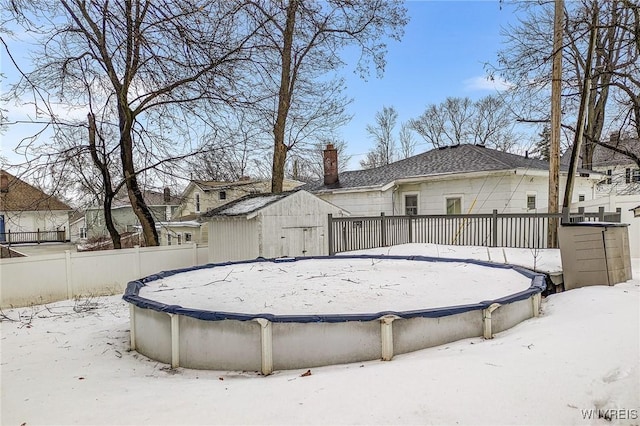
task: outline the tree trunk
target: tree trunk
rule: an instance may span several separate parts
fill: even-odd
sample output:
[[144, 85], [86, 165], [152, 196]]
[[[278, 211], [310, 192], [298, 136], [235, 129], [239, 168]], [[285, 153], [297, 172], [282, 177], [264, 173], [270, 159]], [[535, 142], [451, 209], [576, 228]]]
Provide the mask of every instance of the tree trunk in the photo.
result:
[[114, 249], [121, 249], [121, 237], [114, 224], [111, 209], [113, 199], [115, 195], [112, 185], [111, 176], [107, 165], [99, 156], [97, 151], [95, 118], [93, 114], [89, 112], [88, 116], [89, 132], [89, 146], [92, 159], [94, 163], [101, 173], [104, 188], [103, 213], [105, 220], [105, 225], [110, 235]]
[[284, 172], [288, 148], [285, 143], [286, 122], [290, 106], [291, 96], [295, 80], [295, 75], [292, 75], [291, 62], [293, 39], [295, 24], [296, 13], [298, 5], [298, 0], [290, 0], [287, 9], [287, 18], [283, 36], [284, 42], [282, 53], [281, 74], [281, 78], [278, 99], [278, 107], [276, 119], [274, 126], [274, 148], [272, 170], [272, 176], [271, 193], [281, 193], [283, 189]]
[[120, 149], [121, 161], [128, 194], [133, 211], [136, 215], [140, 223], [145, 241], [147, 246], [159, 246], [159, 241], [154, 219], [148, 207], [145, 202], [137, 181], [137, 177], [133, 157], [133, 143], [131, 134], [133, 123], [132, 113], [126, 103], [119, 103], [120, 129]]

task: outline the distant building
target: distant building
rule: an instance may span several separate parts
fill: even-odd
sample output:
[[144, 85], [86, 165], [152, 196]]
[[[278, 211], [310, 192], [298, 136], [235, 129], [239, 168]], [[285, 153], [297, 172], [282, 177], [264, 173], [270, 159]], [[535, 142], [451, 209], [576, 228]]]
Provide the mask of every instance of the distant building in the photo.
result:
[[[180, 197], [171, 196], [169, 188], [165, 188], [164, 192], [159, 192], [147, 190], [143, 191], [143, 197], [156, 223], [164, 221], [169, 221], [173, 219], [181, 201]], [[137, 232], [136, 227], [140, 225], [137, 217], [133, 210], [126, 190], [120, 190], [113, 202], [111, 211], [114, 224], [119, 233], [133, 232]], [[106, 227], [104, 213], [102, 206], [95, 206], [86, 210], [85, 215], [85, 234], [87, 239], [102, 237], [108, 237], [109, 233]]]
[[72, 209], [67, 204], [20, 179], [4, 170], [0, 170], [0, 242], [5, 241], [5, 233], [10, 232], [60, 231], [65, 231], [65, 240], [69, 240], [69, 216]]

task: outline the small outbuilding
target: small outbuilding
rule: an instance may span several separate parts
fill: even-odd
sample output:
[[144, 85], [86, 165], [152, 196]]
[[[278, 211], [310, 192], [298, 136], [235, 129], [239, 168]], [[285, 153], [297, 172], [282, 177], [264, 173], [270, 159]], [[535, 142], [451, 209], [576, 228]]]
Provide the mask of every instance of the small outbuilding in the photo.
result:
[[209, 223], [209, 262], [217, 262], [252, 259], [259, 257], [271, 258], [328, 255], [328, 214], [338, 217], [347, 216], [348, 212], [303, 190], [278, 194], [252, 194], [203, 214], [200, 219]]

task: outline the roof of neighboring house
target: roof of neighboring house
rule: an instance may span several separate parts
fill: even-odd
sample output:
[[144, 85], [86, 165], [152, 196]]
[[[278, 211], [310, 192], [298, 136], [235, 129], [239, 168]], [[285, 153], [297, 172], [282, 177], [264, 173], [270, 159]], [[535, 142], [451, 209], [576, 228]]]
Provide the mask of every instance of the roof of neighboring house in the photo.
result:
[[2, 186], [0, 190], [0, 210], [7, 211], [38, 211], [57, 210], [61, 211], [72, 210], [71, 207], [54, 196], [46, 194], [41, 190], [14, 176], [4, 170], [0, 170], [0, 182], [2, 182]]
[[326, 189], [369, 187], [385, 185], [398, 179], [406, 178], [488, 171], [496, 171], [520, 169], [549, 170], [548, 162], [541, 160], [495, 150], [480, 145], [462, 144], [455, 146], [449, 146], [435, 149], [386, 165], [371, 169], [341, 172], [339, 176], [339, 181], [336, 185], [326, 186], [322, 183], [310, 184], [303, 189], [310, 191], [320, 191]]
[[[182, 197], [170, 195], [168, 202], [165, 199], [164, 193], [150, 190], [142, 190], [143, 198], [147, 206], [166, 206], [168, 205], [175, 206], [179, 205]], [[126, 187], [123, 187], [116, 195], [112, 204], [112, 208], [131, 206]]]
[[[247, 178], [236, 181], [230, 182], [212, 181], [192, 180], [191, 182], [201, 190], [204, 192], [213, 191], [217, 191], [240, 187], [245, 186], [249, 186], [262, 183], [270, 183], [270, 180], [258, 179], [245, 179]], [[294, 180], [284, 179], [284, 185], [298, 186], [295, 184], [303, 185], [303, 182], [299, 182]]]
[[200, 218], [205, 218], [217, 216], [242, 216], [247, 215], [263, 208], [294, 193], [295, 191], [290, 192], [285, 192], [278, 194], [265, 193], [255, 194], [250, 194], [202, 214]]
[[[592, 167], [601, 167], [621, 165], [626, 165], [635, 163], [633, 159], [623, 154], [617, 152], [601, 145], [595, 145], [592, 160]], [[628, 150], [636, 155], [640, 156], [640, 140], [633, 138], [625, 138], [623, 139], [611, 139], [605, 143], [627, 150]], [[571, 157], [571, 147], [562, 156], [561, 163], [568, 165]], [[583, 158], [581, 154], [579, 158]]]

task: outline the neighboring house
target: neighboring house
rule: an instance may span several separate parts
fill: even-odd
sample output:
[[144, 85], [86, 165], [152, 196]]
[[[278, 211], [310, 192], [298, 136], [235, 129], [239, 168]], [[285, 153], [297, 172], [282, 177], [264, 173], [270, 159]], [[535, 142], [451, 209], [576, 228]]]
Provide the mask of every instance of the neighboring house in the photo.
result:
[[87, 239], [87, 231], [85, 217], [85, 212], [80, 211], [76, 211], [71, 214], [70, 219], [70, 229], [69, 236], [71, 242], [76, 243], [84, 241]]
[[[596, 197], [611, 195], [625, 195], [640, 194], [640, 169], [636, 163], [629, 157], [597, 144], [594, 148], [592, 163], [592, 169], [605, 175], [598, 183], [596, 187]], [[628, 149], [635, 154], [640, 156], [640, 140], [633, 138], [626, 138], [618, 139], [617, 132], [610, 136], [609, 144], [623, 148]], [[569, 165], [571, 154], [571, 149], [568, 149], [563, 155], [561, 160], [562, 164]], [[580, 157], [580, 165], [582, 165], [582, 157]]]
[[[200, 222], [201, 229], [186, 229], [184, 223], [194, 223], [202, 214], [227, 204], [248, 195], [269, 193], [271, 189], [271, 181], [252, 179], [245, 177], [238, 181], [232, 182], [204, 181], [192, 180], [185, 189], [181, 197], [182, 202], [176, 213], [172, 223], [163, 224], [164, 231], [161, 244], [173, 244], [178, 241], [185, 241], [190, 238], [197, 243], [208, 243], [208, 221]], [[283, 191], [289, 191], [304, 184], [298, 181], [285, 179], [283, 183]]]
[[[417, 215], [491, 213], [494, 209], [501, 213], [546, 212], [548, 203], [548, 162], [490, 149], [480, 145], [464, 145], [439, 148], [387, 165], [371, 169], [338, 173], [336, 150], [330, 145], [325, 151], [325, 178], [323, 183], [310, 184], [303, 188], [329, 202], [349, 211], [353, 216], [386, 214], [391, 215]], [[581, 170], [576, 179], [573, 194], [573, 201], [593, 199], [596, 183], [602, 177], [589, 171]], [[566, 167], [560, 173], [560, 203], [562, 198], [566, 180]]]
[[[181, 197], [182, 203], [176, 213], [177, 217], [185, 217], [192, 219], [201, 214], [236, 200], [247, 195], [254, 194], [269, 193], [271, 190], [271, 180], [257, 180], [246, 177], [234, 182], [204, 181], [192, 180], [185, 189]], [[285, 179], [283, 183], [283, 191], [290, 191], [299, 186], [303, 185], [303, 182]]]
[[0, 170], [0, 241], [6, 241], [5, 232], [61, 231], [65, 230], [65, 240], [69, 240], [69, 216], [72, 209], [67, 204], [3, 170]]
[[278, 194], [257, 194], [249, 195], [203, 214], [201, 220], [209, 221], [209, 262], [255, 259], [259, 257], [271, 258], [305, 256], [328, 255], [328, 213], [337, 217], [348, 215], [346, 211], [319, 198], [303, 190]]
[[[170, 221], [174, 218], [181, 201], [180, 197], [171, 196], [169, 188], [165, 188], [163, 193], [147, 190], [143, 191], [143, 197], [152, 214], [156, 222]], [[115, 227], [120, 233], [131, 232], [135, 232], [138, 225], [139, 227], [139, 221], [133, 210], [128, 197], [127, 191], [123, 189], [117, 195], [113, 202], [111, 211]], [[85, 215], [86, 238], [90, 239], [109, 236], [105, 223], [104, 213], [101, 206], [96, 206], [86, 210]]]

